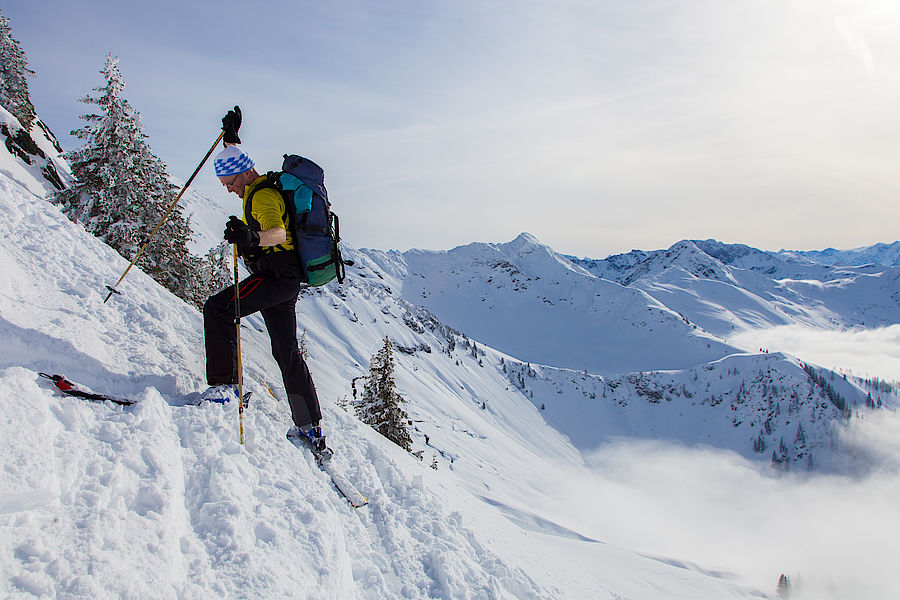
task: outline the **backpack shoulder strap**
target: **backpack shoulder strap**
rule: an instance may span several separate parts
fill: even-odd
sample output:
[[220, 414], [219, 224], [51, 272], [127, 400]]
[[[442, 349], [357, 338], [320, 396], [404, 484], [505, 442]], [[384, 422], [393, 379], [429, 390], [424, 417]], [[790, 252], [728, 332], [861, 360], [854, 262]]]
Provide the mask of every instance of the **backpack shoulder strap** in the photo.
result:
[[251, 191], [250, 195], [247, 199], [247, 203], [249, 204], [253, 196], [257, 192], [263, 189], [275, 189], [281, 192], [282, 188], [280, 181], [281, 172], [274, 172], [270, 171], [266, 173], [266, 181], [260, 183]]

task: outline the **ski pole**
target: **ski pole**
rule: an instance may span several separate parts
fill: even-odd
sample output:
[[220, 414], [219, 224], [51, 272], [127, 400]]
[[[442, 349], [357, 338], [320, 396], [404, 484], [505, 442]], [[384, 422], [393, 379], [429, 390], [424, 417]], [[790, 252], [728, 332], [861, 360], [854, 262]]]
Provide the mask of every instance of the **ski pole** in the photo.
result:
[[238, 254], [238, 247], [236, 243], [233, 245], [234, 267], [235, 307], [236, 341], [238, 376], [239, 416], [239, 422], [240, 444], [244, 446], [243, 408], [244, 410], [241, 344], [240, 307], [240, 299]]
[[219, 142], [224, 137], [224, 130], [219, 135], [203, 159], [192, 174], [151, 233], [149, 238], [144, 244], [123, 273], [114, 286], [106, 286], [109, 291], [109, 293], [103, 302], [105, 303], [114, 294], [122, 294], [116, 288], [122, 281], [137, 261], [172, 211], [180, 199], [208, 159]]

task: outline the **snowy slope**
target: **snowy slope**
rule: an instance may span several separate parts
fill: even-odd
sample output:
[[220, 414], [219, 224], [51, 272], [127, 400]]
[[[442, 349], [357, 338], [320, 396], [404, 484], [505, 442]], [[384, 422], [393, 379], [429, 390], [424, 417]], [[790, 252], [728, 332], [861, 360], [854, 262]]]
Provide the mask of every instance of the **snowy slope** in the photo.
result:
[[[238, 445], [236, 406], [183, 406], [184, 395], [202, 388], [202, 334], [199, 314], [135, 270], [121, 287], [124, 294], [103, 305], [104, 287], [124, 270], [125, 260], [61, 215], [57, 209], [5, 176], [0, 176], [0, 328], [8, 351], [0, 359], [0, 435], [6, 444], [0, 468], [0, 592], [5, 597], [276, 598], [659, 598], [743, 598], [760, 596], [727, 578], [585, 539], [577, 533], [577, 519], [562, 523], [536, 511], [556, 483], [585, 476], [581, 456], [566, 438], [552, 430], [491, 361], [500, 356], [492, 351], [479, 355], [464, 338], [400, 299], [362, 254], [352, 285], [305, 294], [298, 310], [310, 341], [311, 360], [338, 462], [371, 500], [369, 507], [355, 512], [337, 496], [322, 473], [282, 437], [290, 422], [285, 403], [268, 396], [262, 383], [277, 384], [277, 372], [258, 322], [248, 318], [244, 334], [246, 379], [254, 397], [246, 415], [247, 445]], [[424, 464], [378, 437], [338, 406], [386, 334], [413, 354], [399, 353], [398, 386], [417, 425], [416, 448], [426, 451]], [[86, 385], [139, 400], [139, 405], [125, 409], [57, 396], [37, 375], [38, 371], [62, 372]], [[40, 245], [27, 240], [34, 227], [43, 231]], [[436, 456], [438, 471], [426, 466]]]
[[17, 119], [4, 108], [0, 106], [0, 139], [4, 142], [0, 146], [0, 172], [27, 188], [32, 193], [42, 197], [48, 197], [57, 190], [69, 185], [73, 181], [69, 166], [62, 157], [62, 150], [55, 136], [40, 119], [35, 118], [30, 131], [26, 131]]

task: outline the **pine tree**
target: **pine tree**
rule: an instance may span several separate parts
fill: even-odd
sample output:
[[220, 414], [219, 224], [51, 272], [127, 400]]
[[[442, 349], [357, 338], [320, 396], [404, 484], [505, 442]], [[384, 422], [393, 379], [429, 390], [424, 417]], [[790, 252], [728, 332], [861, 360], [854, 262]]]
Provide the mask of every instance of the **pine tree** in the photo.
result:
[[765, 452], [766, 446], [764, 434], [762, 429], [761, 429], [757, 438], [753, 444], [753, 448], [755, 452], [761, 454]]
[[805, 431], [802, 424], [798, 424], [798, 428], [795, 435], [793, 446], [793, 461], [799, 463], [800, 460], [807, 456], [807, 447]]
[[789, 576], [785, 574], [781, 574], [777, 588], [777, 593], [780, 598], [791, 598], [792, 588], [791, 581]]
[[304, 328], [299, 344], [300, 353], [304, 360], [309, 360], [308, 342], [306, 330]]
[[[79, 102], [97, 106], [100, 114], [88, 114], [81, 117], [87, 123], [83, 128], [72, 131], [72, 135], [85, 141], [85, 146], [66, 154], [76, 180], [73, 186], [58, 193], [56, 199], [70, 219], [83, 224], [85, 228], [129, 260], [135, 256], [174, 199], [175, 186], [171, 183], [164, 163], [154, 155], [146, 141], [139, 114], [122, 95], [125, 84], [118, 67], [118, 59], [108, 55], [102, 71], [106, 85], [93, 89], [101, 95], [80, 97]], [[196, 303], [200, 259], [190, 254], [186, 247], [191, 235], [190, 226], [180, 207], [176, 206], [137, 262], [137, 266], [181, 298]]]
[[232, 247], [224, 241], [209, 250], [199, 261], [198, 282], [193, 291], [193, 303], [200, 307], [206, 298], [220, 291], [232, 283], [233, 276], [232, 263]]
[[384, 347], [372, 358], [369, 375], [366, 380], [362, 397], [354, 403], [357, 414], [361, 420], [371, 426], [382, 435], [409, 452], [412, 447], [412, 440], [407, 429], [409, 418], [401, 405], [406, 401], [396, 390], [393, 374], [395, 367], [392, 351], [392, 345], [389, 338], [385, 338]]
[[35, 118], [35, 110], [30, 98], [27, 81], [27, 77], [34, 76], [34, 72], [28, 69], [26, 56], [19, 43], [12, 36], [8, 17], [0, 15], [0, 104], [17, 118], [26, 131], [30, 131], [33, 122]]

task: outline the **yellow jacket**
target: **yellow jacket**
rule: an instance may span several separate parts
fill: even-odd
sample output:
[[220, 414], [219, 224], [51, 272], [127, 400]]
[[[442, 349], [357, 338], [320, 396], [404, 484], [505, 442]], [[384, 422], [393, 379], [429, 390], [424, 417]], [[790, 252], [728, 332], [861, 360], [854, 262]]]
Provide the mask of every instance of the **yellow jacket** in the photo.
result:
[[[262, 231], [276, 227], [282, 227], [286, 233], [286, 241], [280, 245], [272, 247], [272, 251], [276, 252], [294, 249], [293, 239], [289, 224], [289, 219], [283, 197], [279, 191], [270, 187], [265, 187], [255, 192], [256, 188], [267, 181], [267, 177], [262, 175], [245, 187], [243, 199], [243, 219], [251, 229]], [[247, 202], [252, 194], [252, 200], [249, 215], [247, 209]]]

